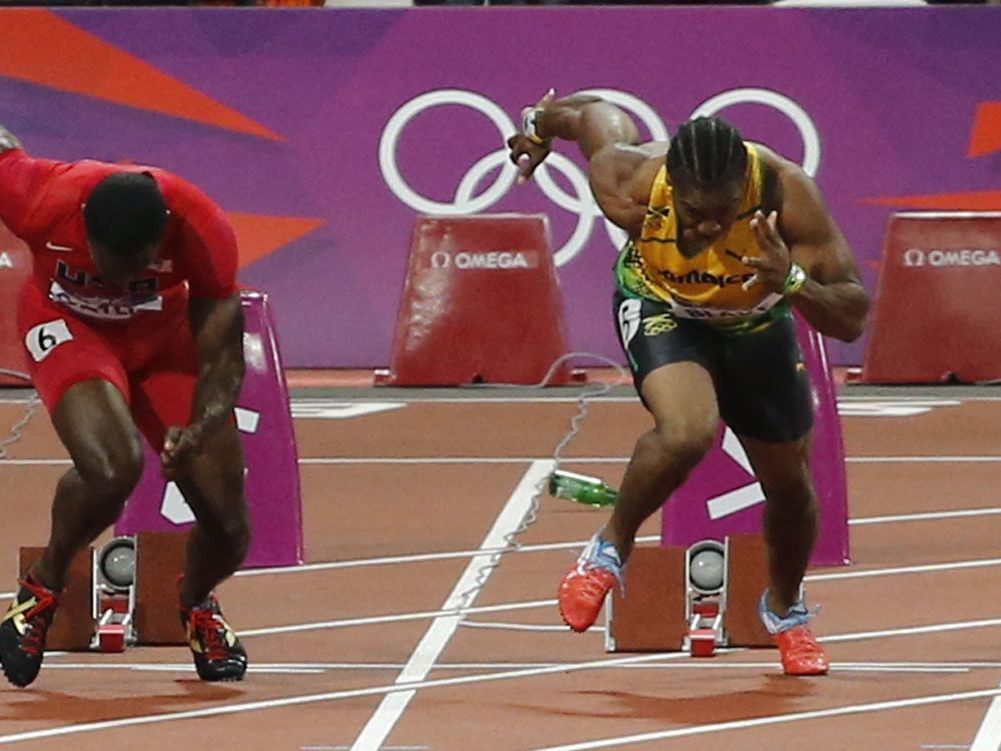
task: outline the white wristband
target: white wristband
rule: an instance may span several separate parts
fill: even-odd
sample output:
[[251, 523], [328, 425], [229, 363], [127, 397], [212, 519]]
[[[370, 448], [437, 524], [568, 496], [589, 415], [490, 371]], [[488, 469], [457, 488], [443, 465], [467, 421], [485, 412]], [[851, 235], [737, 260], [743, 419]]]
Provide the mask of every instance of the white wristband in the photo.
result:
[[522, 115], [522, 134], [526, 136], [535, 143], [540, 144], [546, 143], [547, 139], [543, 138], [538, 134], [537, 127], [537, 121], [538, 115], [542, 112], [541, 108], [535, 107], [524, 108]]

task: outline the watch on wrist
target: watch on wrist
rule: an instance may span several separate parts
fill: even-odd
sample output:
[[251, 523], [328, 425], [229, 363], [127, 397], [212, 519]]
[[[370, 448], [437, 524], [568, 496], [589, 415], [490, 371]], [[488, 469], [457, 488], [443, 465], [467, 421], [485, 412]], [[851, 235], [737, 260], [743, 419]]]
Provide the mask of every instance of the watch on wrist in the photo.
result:
[[806, 271], [798, 263], [792, 262], [783, 285], [782, 295], [787, 297], [796, 294], [805, 284], [808, 278]]
[[543, 109], [536, 107], [532, 107], [524, 109], [522, 117], [522, 134], [526, 136], [535, 143], [540, 144], [544, 144], [551, 140], [542, 137], [538, 134], [537, 125], [537, 120], [539, 115]]

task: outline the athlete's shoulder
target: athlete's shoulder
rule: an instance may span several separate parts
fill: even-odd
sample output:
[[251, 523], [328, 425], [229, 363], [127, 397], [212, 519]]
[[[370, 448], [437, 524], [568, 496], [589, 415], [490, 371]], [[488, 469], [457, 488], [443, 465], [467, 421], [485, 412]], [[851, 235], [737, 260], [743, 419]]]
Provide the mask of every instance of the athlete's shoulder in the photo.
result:
[[209, 218], [216, 218], [221, 212], [217, 203], [206, 192], [189, 180], [169, 171], [160, 169], [151, 169], [150, 172], [160, 186], [168, 207], [174, 216], [183, 221], [196, 223]]
[[812, 182], [810, 178], [800, 165], [780, 155], [770, 148], [760, 143], [746, 142], [748, 147], [756, 156], [760, 165], [761, 187], [761, 203], [766, 210], [782, 210], [784, 206], [787, 186], [792, 182]]
[[771, 171], [777, 176], [783, 179], [789, 177], [797, 179], [811, 179], [799, 164], [782, 156], [770, 148], [762, 144], [753, 142], [745, 142], [755, 152], [764, 168]]

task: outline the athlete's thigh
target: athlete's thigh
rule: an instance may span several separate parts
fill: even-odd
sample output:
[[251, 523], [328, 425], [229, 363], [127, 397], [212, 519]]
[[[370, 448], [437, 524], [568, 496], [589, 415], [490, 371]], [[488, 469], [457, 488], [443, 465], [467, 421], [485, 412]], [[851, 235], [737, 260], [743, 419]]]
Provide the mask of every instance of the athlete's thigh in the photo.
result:
[[[199, 360], [196, 346], [186, 316], [170, 316], [156, 321], [156, 326], [145, 339], [147, 346], [158, 347], [132, 381], [134, 414], [138, 425], [156, 451], [162, 450], [164, 434], [168, 427], [189, 425], [192, 418], [192, 407], [198, 380]], [[234, 513], [241, 513], [244, 507], [243, 492], [244, 461], [241, 443], [235, 422], [232, 418], [207, 438], [202, 449], [187, 466], [186, 473], [175, 480], [196, 516], [207, 521], [223, 521]]]
[[74, 315], [48, 300], [33, 283], [28, 283], [21, 293], [18, 309], [18, 329], [28, 356], [29, 370], [33, 384], [50, 413], [54, 412], [65, 392], [75, 384], [86, 380], [101, 379], [113, 385], [127, 404], [130, 394], [126, 372], [113, 338], [105, 329]]
[[620, 343], [627, 355], [636, 387], [644, 404], [658, 422], [692, 422], [705, 429], [714, 430], [719, 417], [713, 381], [715, 365], [714, 343], [696, 323], [675, 320], [668, 306], [654, 301], [626, 297], [618, 293], [615, 298], [615, 309]]
[[246, 507], [244, 493], [244, 456], [240, 438], [235, 422], [229, 420], [207, 438], [202, 450], [189, 464], [185, 473], [176, 479], [177, 483], [197, 518], [201, 521], [223, 525], [228, 521], [246, 516]]
[[190, 421], [199, 368], [196, 348], [186, 317], [173, 316], [158, 321], [154, 330], [151, 326], [146, 337], [139, 331], [135, 332], [143, 344], [145, 361], [142, 367], [131, 376], [132, 404], [136, 423], [156, 452], [161, 451], [167, 427], [187, 425]]
[[28, 357], [29, 371], [34, 385], [51, 416], [56, 431], [77, 467], [83, 471], [104, 471], [106, 467], [137, 463], [139, 444], [128, 402], [130, 393], [126, 373], [112, 335], [103, 329], [66, 311], [48, 300], [31, 283], [22, 291], [18, 311], [18, 326]]
[[757, 478], [767, 492], [791, 488], [800, 489], [809, 486], [811, 474], [810, 469], [810, 457], [812, 445], [812, 431], [808, 430], [805, 434], [791, 441], [779, 442], [764, 440], [737, 433], [738, 437], [748, 457]]
[[737, 434], [775, 443], [796, 441], [807, 433], [813, 425], [813, 411], [810, 381], [796, 336], [795, 324], [791, 316], [783, 316], [761, 331], [737, 335], [720, 335], [721, 366], [716, 373], [717, 393], [723, 418]]
[[78, 470], [85, 479], [99, 481], [117, 479], [129, 485], [138, 480], [142, 467], [142, 451], [140, 439], [129, 408], [120, 390], [110, 382], [101, 378], [93, 378], [74, 383], [65, 390], [51, 414], [53, 426]]

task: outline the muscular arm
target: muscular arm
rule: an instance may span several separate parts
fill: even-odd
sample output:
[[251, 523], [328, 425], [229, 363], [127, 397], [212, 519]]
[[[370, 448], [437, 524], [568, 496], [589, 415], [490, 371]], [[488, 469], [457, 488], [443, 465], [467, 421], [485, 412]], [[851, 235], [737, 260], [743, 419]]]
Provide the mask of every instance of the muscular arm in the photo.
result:
[[870, 301], [861, 281], [851, 248], [824, 204], [819, 190], [813, 181], [797, 167], [786, 166], [778, 173], [782, 199], [778, 222], [779, 233], [789, 247], [791, 258], [807, 272], [809, 278], [801, 289], [791, 297], [792, 303], [814, 327], [823, 334], [849, 342], [854, 341], [862, 334]]
[[641, 225], [652, 174], [648, 175], [641, 167], [651, 159], [650, 148], [639, 146], [639, 132], [633, 120], [617, 106], [591, 95], [575, 95], [552, 101], [546, 95], [535, 109], [535, 133], [544, 143], [536, 143], [524, 134], [517, 134], [508, 141], [512, 161], [521, 167], [521, 179], [527, 179], [550, 152], [552, 138], [575, 142], [589, 163], [588, 173], [591, 189], [605, 217], [634, 234]]
[[188, 305], [192, 332], [196, 343], [200, 364], [190, 424], [199, 428], [204, 436], [209, 435], [230, 418], [241, 388], [245, 367], [243, 353], [244, 318], [238, 291], [228, 297], [219, 299], [193, 297]]
[[584, 156], [590, 161], [599, 151], [615, 144], [639, 144], [639, 134], [635, 124], [629, 116], [616, 106], [597, 97], [585, 95], [575, 95], [551, 102], [542, 108], [536, 121], [538, 136], [544, 139], [558, 138], [576, 142]]

